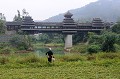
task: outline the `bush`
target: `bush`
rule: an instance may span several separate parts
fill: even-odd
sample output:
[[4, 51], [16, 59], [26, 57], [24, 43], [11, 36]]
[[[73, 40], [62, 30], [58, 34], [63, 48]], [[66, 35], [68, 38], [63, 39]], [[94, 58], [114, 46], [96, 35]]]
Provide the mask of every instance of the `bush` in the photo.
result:
[[0, 64], [5, 64], [9, 61], [8, 58], [4, 57], [0, 57]]
[[23, 36], [25, 37], [21, 36], [18, 36], [20, 35], [14, 37], [10, 40], [10, 44], [14, 47], [15, 47], [20, 50], [27, 50], [30, 46], [31, 44], [29, 36]]
[[101, 48], [102, 48], [102, 51], [107, 52], [115, 52], [116, 50], [114, 45], [116, 41], [116, 34], [109, 32], [109, 33], [104, 35], [105, 38]]
[[77, 61], [81, 60], [80, 61], [86, 60], [84, 56], [82, 56], [79, 54], [69, 54], [65, 55], [59, 58], [61, 62], [62, 61], [67, 61], [68, 62]]
[[12, 51], [12, 49], [8, 47], [4, 47], [6, 48], [1, 49], [0, 53], [3, 54], [10, 54]]
[[28, 56], [19, 60], [18, 62], [22, 64], [25, 63], [30, 63], [39, 62], [40, 60], [37, 56], [33, 55], [29, 55], [31, 56]]
[[100, 46], [96, 45], [90, 45], [87, 50], [88, 50], [89, 54], [96, 53], [98, 53], [100, 50]]
[[9, 46], [9, 44], [4, 42], [0, 43], [0, 49], [2, 49], [7, 46]]
[[89, 47], [85, 44], [81, 44], [83, 43], [77, 45], [73, 47], [72, 46], [71, 52], [73, 52], [76, 53], [74, 52], [79, 53], [86, 53], [87, 51], [87, 47]]
[[106, 53], [102, 55], [101, 58], [108, 59], [120, 58], [120, 55], [119, 55], [115, 53]]
[[94, 55], [90, 55], [92, 56], [88, 55], [87, 58], [87, 60], [95, 60], [96, 58], [96, 56]]

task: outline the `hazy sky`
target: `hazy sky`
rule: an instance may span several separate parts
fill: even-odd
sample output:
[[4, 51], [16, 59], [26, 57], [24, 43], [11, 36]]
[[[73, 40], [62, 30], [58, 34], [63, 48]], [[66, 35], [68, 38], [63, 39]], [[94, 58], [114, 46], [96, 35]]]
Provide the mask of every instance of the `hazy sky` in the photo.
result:
[[22, 10], [25, 9], [26, 9], [27, 12], [29, 12], [29, 15], [32, 16], [33, 19], [36, 20], [44, 20], [52, 16], [54, 16], [58, 14], [66, 12], [71, 9], [79, 8], [86, 5], [87, 4], [91, 3], [89, 2], [94, 2], [98, 0], [0, 0], [0, 13], [3, 13], [5, 16], [7, 20], [8, 21], [12, 21], [14, 16], [15, 16], [16, 13], [17, 15], [17, 10], [21, 10], [20, 11], [22, 15]]

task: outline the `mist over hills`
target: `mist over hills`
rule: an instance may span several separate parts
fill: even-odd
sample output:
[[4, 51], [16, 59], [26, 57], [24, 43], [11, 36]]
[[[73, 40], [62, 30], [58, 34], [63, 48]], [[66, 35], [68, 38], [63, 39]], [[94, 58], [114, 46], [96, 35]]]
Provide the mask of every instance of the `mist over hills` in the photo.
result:
[[[116, 21], [120, 20], [120, 0], [99, 0], [95, 2], [93, 2], [83, 7], [71, 10], [69, 10], [73, 15], [74, 20], [78, 21], [78, 20], [82, 22], [83, 21], [89, 21], [93, 19], [94, 18], [100, 18], [104, 21], [112, 22], [116, 22]], [[43, 21], [52, 22], [59, 22], [63, 21], [64, 17], [63, 15], [65, 14], [60, 14], [49, 18]]]

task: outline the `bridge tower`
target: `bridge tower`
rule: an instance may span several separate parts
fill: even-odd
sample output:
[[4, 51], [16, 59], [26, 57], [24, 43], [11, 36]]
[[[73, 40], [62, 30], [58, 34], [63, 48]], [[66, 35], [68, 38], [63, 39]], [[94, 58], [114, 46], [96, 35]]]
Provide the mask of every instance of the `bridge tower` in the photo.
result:
[[[33, 34], [34, 34], [34, 30], [31, 30], [35, 28], [35, 23], [31, 17], [29, 16], [24, 16], [23, 20], [22, 21], [21, 30], [26, 33]], [[28, 29], [30, 30], [27, 30]]]
[[74, 22], [73, 18], [70, 18], [74, 15], [72, 14], [68, 11], [64, 16], [66, 18], [64, 18], [62, 23], [63, 23], [62, 27], [63, 25], [63, 31], [62, 32], [65, 36], [65, 50], [67, 48], [71, 48], [72, 46], [72, 34], [78, 33], [77, 32], [75, 29], [77, 28], [77, 24]]

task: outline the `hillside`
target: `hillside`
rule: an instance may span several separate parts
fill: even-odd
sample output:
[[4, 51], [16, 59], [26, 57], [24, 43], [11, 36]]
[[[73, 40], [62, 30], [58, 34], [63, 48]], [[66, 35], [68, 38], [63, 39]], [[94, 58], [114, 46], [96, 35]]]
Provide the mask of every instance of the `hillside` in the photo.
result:
[[[98, 1], [91, 3], [83, 7], [71, 10], [68, 10], [72, 13], [73, 13], [74, 16], [73, 17], [75, 20], [84, 21], [90, 20], [94, 18], [99, 17], [105, 21], [110, 21], [115, 22], [119, 20], [120, 18], [120, 0], [98, 0]], [[44, 21], [55, 22], [60, 22], [62, 21], [64, 17], [62, 16], [65, 14], [61, 14], [54, 16], [47, 19]]]

